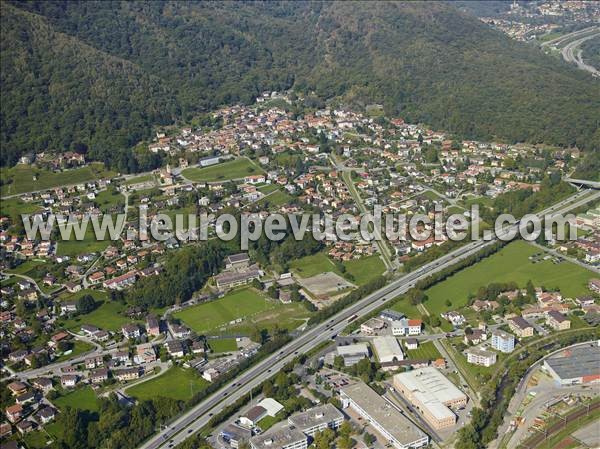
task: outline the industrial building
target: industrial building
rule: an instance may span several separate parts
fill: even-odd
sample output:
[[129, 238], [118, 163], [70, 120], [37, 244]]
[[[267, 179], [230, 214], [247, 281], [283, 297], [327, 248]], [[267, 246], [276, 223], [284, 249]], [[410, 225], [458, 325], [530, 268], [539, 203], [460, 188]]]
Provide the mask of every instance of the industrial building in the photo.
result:
[[563, 351], [546, 359], [543, 366], [560, 385], [567, 385], [591, 383], [596, 383], [600, 382], [600, 347], [596, 345], [585, 345]]
[[343, 346], [337, 347], [337, 355], [343, 357], [344, 361], [344, 365], [347, 367], [352, 366], [357, 363], [364, 358], [369, 356], [369, 349], [367, 343], [359, 343]]
[[404, 355], [400, 345], [395, 337], [391, 336], [383, 336], [381, 337], [377, 337], [372, 340], [373, 347], [379, 361], [382, 365], [404, 360]]
[[363, 382], [359, 382], [340, 389], [340, 394], [343, 406], [351, 408], [363, 418], [396, 449], [402, 449], [417, 448], [425, 446], [429, 443], [429, 437], [404, 416], [395, 406], [388, 402]]
[[419, 410], [427, 422], [435, 429], [441, 429], [453, 426], [458, 418], [452, 410], [463, 408], [467, 402], [467, 396], [461, 391], [439, 371], [432, 367], [427, 367], [395, 375], [393, 379], [394, 386], [415, 408]]
[[273, 428], [263, 433], [250, 438], [250, 445], [252, 449], [307, 449], [308, 439], [304, 433], [297, 429], [289, 426], [285, 426], [283, 427]]
[[234, 424], [228, 424], [220, 433], [220, 437], [225, 441], [232, 447], [236, 449], [243, 443], [249, 441], [250, 437], [251, 439], [252, 432], [248, 429], [238, 426]]
[[288, 418], [288, 423], [301, 431], [305, 434], [312, 437], [318, 432], [322, 431], [328, 428], [332, 429], [336, 429], [344, 422], [344, 416], [336, 407], [328, 403], [323, 405], [312, 408], [304, 412], [295, 414]]

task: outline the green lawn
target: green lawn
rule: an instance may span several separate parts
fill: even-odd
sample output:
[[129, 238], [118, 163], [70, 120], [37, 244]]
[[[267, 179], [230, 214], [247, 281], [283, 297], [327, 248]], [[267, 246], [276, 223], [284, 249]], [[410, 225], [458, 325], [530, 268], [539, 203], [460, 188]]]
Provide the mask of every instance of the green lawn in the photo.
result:
[[290, 268], [299, 276], [303, 278], [311, 277], [324, 272], [334, 272], [339, 275], [341, 274], [333, 263], [323, 251], [315, 254], [291, 261], [290, 264]]
[[421, 314], [416, 305], [412, 305], [407, 299], [403, 299], [392, 305], [391, 309], [404, 314], [407, 318], [416, 319], [420, 318]]
[[420, 343], [418, 349], [414, 350], [406, 350], [407, 358], [413, 360], [435, 360], [442, 357], [432, 341], [428, 341], [426, 342]]
[[87, 352], [91, 351], [94, 347], [93, 345], [84, 341], [74, 340], [73, 343], [73, 347], [70, 353], [61, 355], [53, 361], [53, 363], [65, 361]]
[[215, 353], [232, 352], [237, 350], [237, 344], [235, 338], [222, 338], [218, 339], [209, 339], [209, 346]]
[[140, 400], [151, 399], [160, 396], [171, 398], [178, 400], [188, 400], [195, 394], [207, 387], [209, 383], [198, 375], [194, 369], [185, 369], [178, 367], [173, 367], [159, 376], [126, 389], [126, 393]]
[[[3, 196], [23, 193], [32, 191], [43, 190], [73, 184], [77, 184], [104, 178], [109, 178], [114, 177], [115, 173], [105, 170], [103, 164], [99, 163], [94, 163], [81, 168], [65, 170], [61, 172], [54, 172], [33, 167], [26, 165], [18, 165], [14, 167], [2, 170], [0, 176], [4, 184], [0, 189], [0, 191]], [[33, 180], [34, 175], [38, 178]]]
[[91, 387], [87, 386], [67, 393], [63, 396], [61, 396], [52, 401], [59, 409], [63, 409], [68, 406], [84, 410], [95, 411], [99, 410], [97, 398], [95, 393]]
[[355, 259], [345, 262], [344, 264], [348, 273], [352, 275], [354, 279], [353, 282], [358, 285], [363, 285], [381, 275], [385, 272], [385, 266], [378, 254], [373, 256], [363, 257], [359, 259]]
[[[559, 288], [565, 297], [574, 297], [590, 293], [587, 287], [588, 280], [597, 276], [592, 272], [569, 262], [554, 264], [551, 260], [534, 263], [528, 260], [529, 256], [540, 252], [540, 250], [523, 241], [514, 241], [495, 254], [480, 262], [457, 273], [444, 281], [433, 286], [426, 291], [428, 299], [425, 305], [430, 312], [437, 314], [445, 311], [459, 308], [466, 305], [469, 293], [476, 293], [479, 287], [488, 285], [493, 282], [506, 282], [515, 281], [520, 287], [524, 287], [529, 279], [537, 286], [542, 286], [549, 288]], [[451, 306], [444, 305], [447, 298], [452, 302]]]
[[276, 416], [274, 417], [267, 415], [257, 423], [261, 430], [264, 432], [280, 421], [282, 419]]
[[242, 158], [218, 164], [213, 166], [202, 168], [194, 167], [183, 170], [182, 175], [189, 180], [196, 182], [209, 182], [243, 178], [250, 175], [254, 175], [264, 173], [262, 169], [246, 158]]
[[273, 301], [268, 301], [252, 288], [248, 287], [232, 291], [222, 298], [206, 303], [197, 305], [183, 310], [174, 314], [174, 317], [180, 319], [196, 332], [200, 334], [220, 327], [235, 319], [244, 317], [249, 318], [258, 313], [275, 308], [277, 304]]

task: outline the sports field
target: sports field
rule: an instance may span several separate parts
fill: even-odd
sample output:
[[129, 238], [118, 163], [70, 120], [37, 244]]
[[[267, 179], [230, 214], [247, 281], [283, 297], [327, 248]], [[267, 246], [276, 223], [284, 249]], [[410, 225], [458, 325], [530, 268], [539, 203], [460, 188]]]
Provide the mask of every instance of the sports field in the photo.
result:
[[[530, 279], [536, 287], [557, 288], [567, 297], [574, 297], [590, 293], [587, 287], [588, 280], [598, 276], [582, 267], [566, 261], [556, 264], [549, 260], [545, 260], [535, 263], [531, 262], [528, 257], [541, 252], [541, 250], [521, 240], [510, 243], [495, 254], [480, 262], [457, 273], [444, 281], [433, 286], [426, 291], [428, 299], [424, 305], [431, 312], [437, 314], [466, 305], [469, 293], [476, 293], [479, 287], [495, 282], [516, 282], [520, 287], [524, 287]], [[444, 305], [447, 298], [452, 302], [451, 306]]]
[[161, 396], [179, 400], [188, 400], [194, 395], [208, 386], [209, 382], [199, 376], [195, 370], [191, 369], [185, 369], [175, 366], [154, 378], [138, 384], [126, 389], [126, 394], [130, 395], [140, 400], [146, 400]]
[[174, 317], [181, 320], [197, 333], [202, 334], [208, 331], [216, 329], [227, 324], [231, 321], [240, 318], [248, 319], [257, 314], [276, 307], [275, 301], [268, 301], [252, 288], [247, 287], [230, 292], [222, 298], [209, 302], [190, 307], [174, 314]]
[[99, 163], [93, 163], [81, 168], [71, 169], [57, 172], [36, 168], [26, 165], [20, 165], [7, 169], [2, 170], [1, 178], [3, 182], [0, 192], [3, 196], [48, 189], [68, 185], [77, 184], [104, 178], [109, 178], [114, 177], [115, 173], [105, 170], [103, 164]]
[[241, 158], [232, 161], [226, 162], [203, 168], [194, 167], [183, 170], [182, 175], [189, 180], [196, 182], [206, 182], [223, 181], [233, 179], [237, 179], [252, 175], [265, 173], [262, 169], [246, 158]]

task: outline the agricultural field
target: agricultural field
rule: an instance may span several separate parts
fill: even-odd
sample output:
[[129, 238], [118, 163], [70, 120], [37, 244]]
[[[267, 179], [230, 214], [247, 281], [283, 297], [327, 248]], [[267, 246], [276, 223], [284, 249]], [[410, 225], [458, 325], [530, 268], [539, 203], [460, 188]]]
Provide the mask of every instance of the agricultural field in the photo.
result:
[[[566, 261], [556, 264], [549, 260], [544, 260], [534, 263], [528, 257], [541, 252], [539, 249], [523, 241], [519, 240], [509, 244], [495, 254], [435, 285], [425, 292], [429, 299], [423, 304], [431, 313], [438, 314], [448, 310], [456, 309], [466, 305], [469, 294], [476, 293], [479, 287], [488, 285], [493, 282], [516, 282], [520, 287], [524, 287], [530, 279], [536, 287], [557, 288], [567, 297], [574, 297], [590, 293], [587, 287], [588, 280], [595, 277], [594, 273], [582, 267]], [[445, 306], [445, 300], [451, 300], [452, 306]]]
[[67, 407], [75, 408], [83, 410], [88, 410], [94, 412], [99, 410], [96, 394], [91, 387], [88, 386], [76, 389], [63, 395], [52, 401], [59, 409], [63, 409]]
[[26, 165], [18, 165], [14, 167], [2, 170], [1, 178], [3, 182], [0, 192], [3, 196], [13, 195], [23, 193], [82, 183], [96, 180], [104, 178], [111, 178], [115, 176], [115, 172], [107, 171], [101, 163], [93, 163], [84, 167], [55, 172]]
[[175, 366], [154, 378], [138, 384], [126, 389], [127, 394], [140, 400], [145, 400], [161, 396], [184, 401], [188, 400], [195, 394], [207, 387], [209, 383], [198, 375], [196, 371], [192, 369], [185, 369]]
[[223, 181], [233, 179], [239, 179], [247, 176], [265, 173], [262, 169], [246, 158], [241, 158], [232, 161], [221, 163], [211, 166], [202, 168], [194, 167], [183, 170], [182, 175], [191, 181], [198, 182], [208, 182]]
[[415, 350], [407, 350], [406, 353], [408, 359], [413, 360], [435, 360], [443, 357], [437, 349], [432, 341], [428, 341], [419, 344], [419, 347]]
[[277, 305], [274, 300], [267, 300], [254, 289], [249, 287], [233, 290], [222, 298], [212, 301], [187, 308], [174, 314], [174, 317], [181, 320], [199, 335], [218, 328], [227, 324], [231, 321], [240, 318], [249, 319], [260, 312], [275, 309]]

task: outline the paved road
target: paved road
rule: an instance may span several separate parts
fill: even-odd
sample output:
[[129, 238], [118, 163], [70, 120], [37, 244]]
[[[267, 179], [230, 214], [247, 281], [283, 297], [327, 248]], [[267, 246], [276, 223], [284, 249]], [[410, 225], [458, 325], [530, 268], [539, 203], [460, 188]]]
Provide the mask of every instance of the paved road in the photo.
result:
[[[143, 449], [155, 449], [179, 444], [192, 434], [207, 425], [211, 417], [227, 406], [232, 404], [279, 370], [299, 353], [305, 353], [321, 343], [333, 338], [346, 327], [348, 319], [353, 315], [364, 316], [381, 306], [385, 302], [409, 290], [415, 283], [464, 259], [495, 243], [496, 240], [492, 239], [488, 241], [480, 240], [469, 243], [410, 273], [405, 275], [340, 312], [327, 321], [309, 329], [276, 353], [260, 361], [206, 399], [181, 416], [165, 429], [152, 437], [139, 447]], [[537, 214], [541, 215], [563, 213], [570, 209], [578, 207], [600, 197], [600, 192], [582, 191]], [[503, 232], [506, 234], [517, 229], [518, 223], [508, 228]]]
[[591, 73], [596, 76], [600, 76], [600, 71], [594, 67], [590, 65], [585, 63], [582, 57], [582, 51], [578, 49], [582, 43], [586, 41], [600, 36], [600, 32], [596, 33], [590, 34], [570, 42], [563, 47], [561, 51], [562, 56], [564, 60], [570, 63], [575, 63], [579, 69], [587, 71]]

